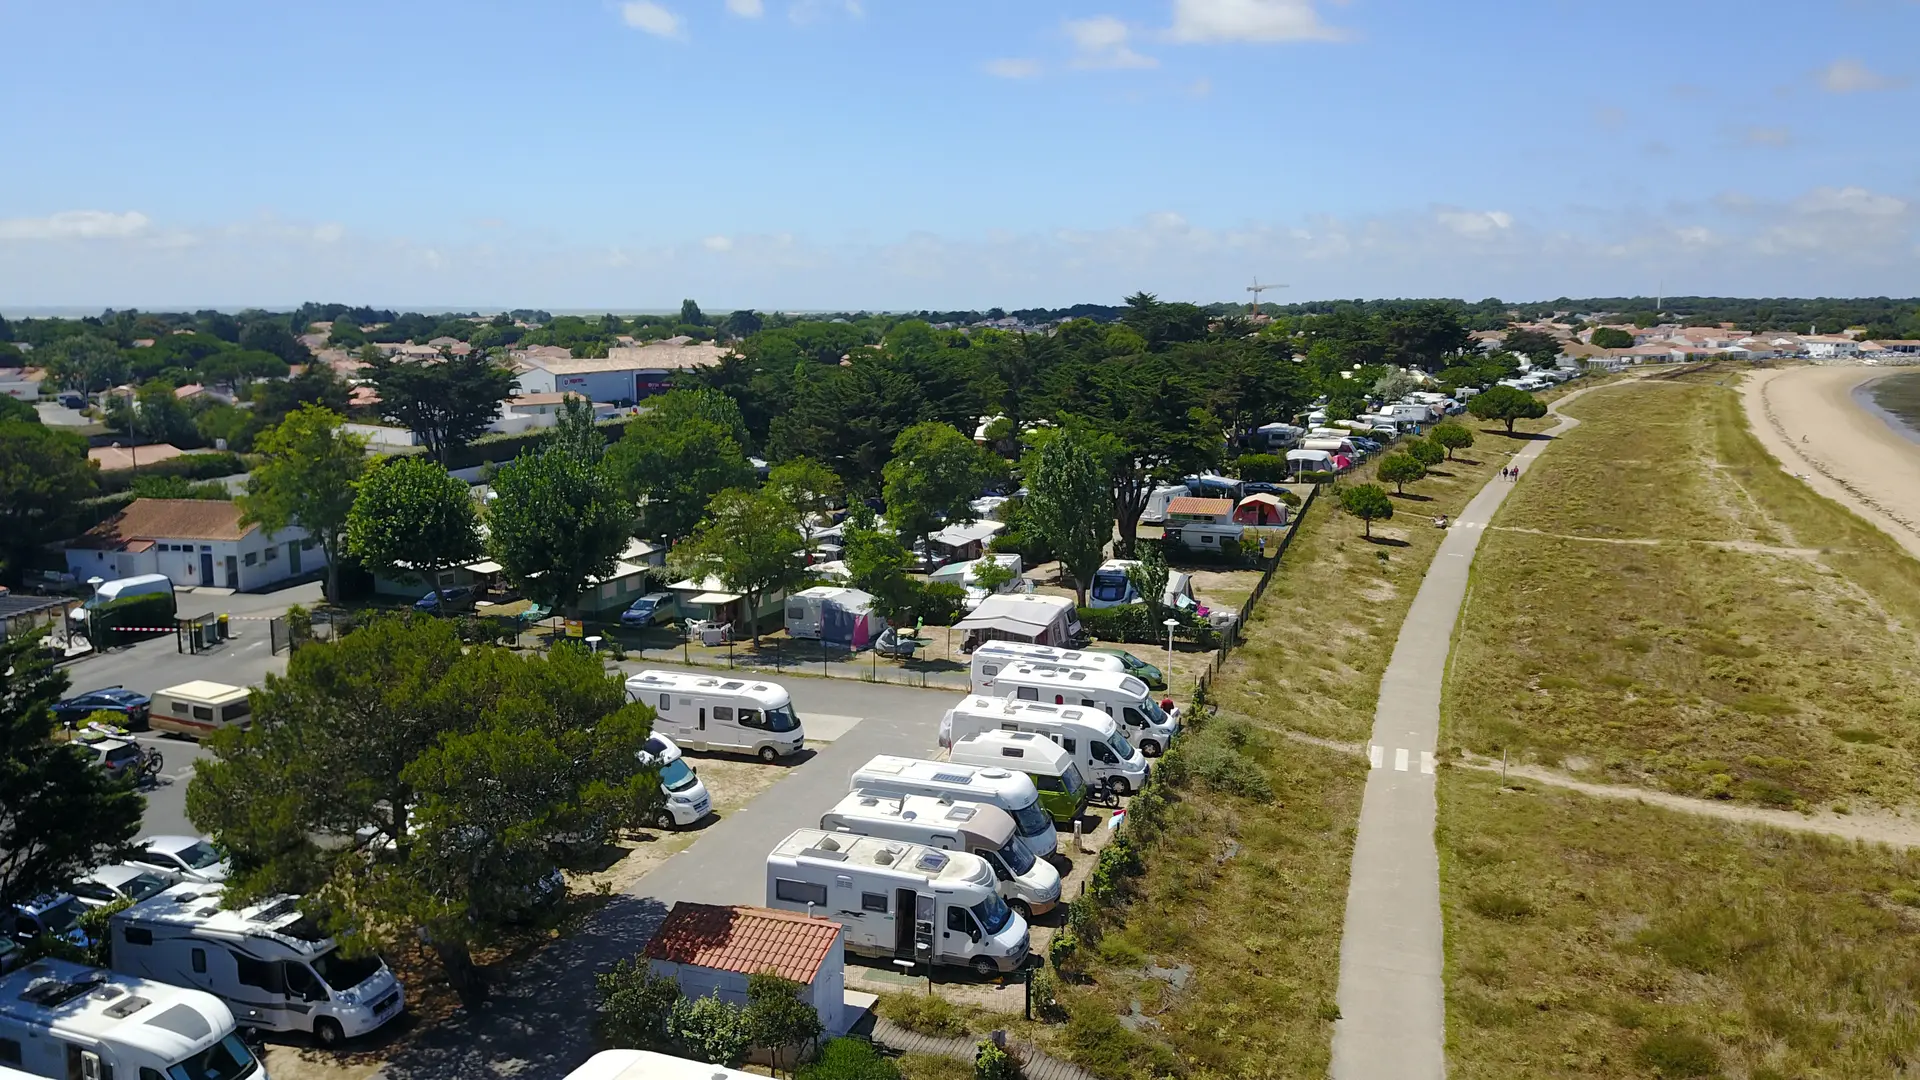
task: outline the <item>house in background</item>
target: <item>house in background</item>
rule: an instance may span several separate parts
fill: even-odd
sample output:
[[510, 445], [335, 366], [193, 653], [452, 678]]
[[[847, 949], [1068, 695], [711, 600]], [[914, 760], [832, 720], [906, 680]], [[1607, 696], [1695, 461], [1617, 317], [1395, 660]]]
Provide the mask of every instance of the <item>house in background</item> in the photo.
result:
[[96, 576], [108, 580], [155, 573], [166, 575], [176, 586], [255, 591], [325, 568], [324, 550], [297, 526], [269, 534], [256, 525], [242, 525], [240, 508], [231, 501], [151, 499], [141, 498], [67, 545], [65, 554], [69, 572], [81, 582]]
[[672, 373], [714, 366], [728, 353], [728, 348], [679, 337], [642, 346], [611, 348], [605, 358], [579, 358], [568, 355], [553, 355], [554, 347], [539, 347], [514, 354], [520, 394], [576, 393], [597, 402], [630, 403], [667, 391]]
[[849, 1009], [844, 979], [844, 927], [838, 922], [759, 907], [710, 905], [678, 901], [643, 950], [652, 975], [675, 979], [683, 996], [694, 999], [714, 994], [738, 1007], [746, 1004], [749, 977], [761, 974], [773, 974], [801, 985], [804, 999], [814, 1006], [827, 1037], [844, 1035], [862, 1008]]

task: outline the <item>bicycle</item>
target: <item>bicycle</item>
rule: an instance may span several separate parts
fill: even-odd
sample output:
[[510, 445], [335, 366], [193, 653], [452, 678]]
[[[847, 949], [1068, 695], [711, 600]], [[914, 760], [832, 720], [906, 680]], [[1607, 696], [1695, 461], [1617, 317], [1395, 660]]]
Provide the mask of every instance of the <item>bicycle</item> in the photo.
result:
[[137, 780], [141, 782], [156, 782], [158, 777], [164, 766], [164, 758], [162, 752], [157, 748], [149, 746], [142, 749], [135, 771]]

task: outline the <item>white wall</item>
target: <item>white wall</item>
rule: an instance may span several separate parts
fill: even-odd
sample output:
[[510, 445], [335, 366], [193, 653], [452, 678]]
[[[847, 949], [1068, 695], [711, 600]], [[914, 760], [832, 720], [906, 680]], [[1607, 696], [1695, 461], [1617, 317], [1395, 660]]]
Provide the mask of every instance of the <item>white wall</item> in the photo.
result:
[[366, 438], [372, 447], [405, 447], [423, 444], [415, 433], [407, 429], [383, 425], [348, 423], [343, 426], [347, 432]]
[[[95, 576], [110, 580], [150, 573], [166, 574], [178, 587], [206, 586], [226, 589], [233, 580], [241, 591], [259, 590], [296, 575], [288, 545], [301, 546], [298, 575], [308, 574], [327, 565], [324, 553], [317, 543], [306, 549], [308, 538], [302, 529], [288, 528], [270, 538], [256, 528], [240, 541], [208, 541], [160, 538], [149, 551], [137, 553], [70, 549], [65, 553], [69, 572], [82, 581]], [[212, 556], [214, 574], [212, 582], [201, 579], [202, 551]], [[234, 577], [229, 579], [227, 558], [234, 558]]]

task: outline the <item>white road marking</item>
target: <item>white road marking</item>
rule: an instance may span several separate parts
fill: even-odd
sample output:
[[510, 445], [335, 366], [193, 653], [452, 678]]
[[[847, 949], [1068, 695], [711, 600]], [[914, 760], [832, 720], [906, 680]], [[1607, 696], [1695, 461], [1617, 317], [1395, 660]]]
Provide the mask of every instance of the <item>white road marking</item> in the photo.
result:
[[1435, 770], [1435, 756], [1433, 752], [1423, 750], [1421, 753], [1420, 770], [1423, 774], [1430, 775], [1434, 774]]
[[1409, 767], [1409, 751], [1405, 748], [1397, 748], [1395, 752], [1395, 770], [1403, 772], [1407, 771]]
[[1383, 764], [1384, 748], [1378, 745], [1371, 745], [1369, 748], [1370, 767], [1374, 769], [1380, 768]]

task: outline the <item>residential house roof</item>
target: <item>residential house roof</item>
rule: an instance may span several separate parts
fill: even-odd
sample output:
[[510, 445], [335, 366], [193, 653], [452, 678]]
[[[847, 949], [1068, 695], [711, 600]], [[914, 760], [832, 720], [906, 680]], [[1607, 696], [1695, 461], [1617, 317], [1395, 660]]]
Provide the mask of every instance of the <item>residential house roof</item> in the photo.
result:
[[235, 502], [220, 500], [166, 499], [138, 498], [125, 509], [97, 525], [67, 546], [85, 550], [140, 550], [135, 545], [163, 540], [236, 541], [257, 529], [257, 525], [241, 525], [241, 509]]
[[1169, 514], [1183, 514], [1201, 516], [1209, 516], [1231, 514], [1235, 504], [1230, 500], [1193, 497], [1181, 497], [1172, 499], [1166, 508]]
[[102, 471], [112, 471], [129, 468], [135, 465], [149, 465], [181, 456], [188, 452], [169, 444], [155, 444], [132, 447], [108, 446], [91, 448], [88, 453], [89, 459], [97, 464]]
[[932, 542], [955, 548], [976, 542], [985, 542], [1002, 531], [1008, 526], [1003, 522], [992, 520], [983, 520], [970, 523], [949, 525], [931, 534], [929, 538]]
[[771, 973], [804, 985], [811, 984], [823, 965], [841, 951], [841, 923], [758, 907], [734, 907], [677, 902], [645, 948], [645, 957], [654, 960], [750, 975]]
[[178, 387], [174, 390], [174, 394], [177, 399], [189, 399], [201, 395], [204, 391], [204, 385], [197, 383], [193, 383]]

